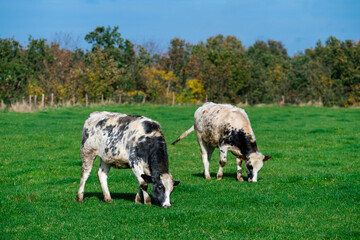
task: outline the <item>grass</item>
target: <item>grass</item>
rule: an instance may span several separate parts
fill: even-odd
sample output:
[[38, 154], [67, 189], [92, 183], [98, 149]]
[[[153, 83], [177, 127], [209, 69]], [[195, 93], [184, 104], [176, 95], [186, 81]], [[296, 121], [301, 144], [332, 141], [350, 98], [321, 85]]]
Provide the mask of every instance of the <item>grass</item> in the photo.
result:
[[[292, 107], [246, 107], [256, 136], [259, 149], [262, 153], [273, 155], [260, 172], [258, 183], [236, 182], [236, 159], [229, 153], [223, 180], [217, 181], [215, 176], [218, 169], [218, 150], [214, 153], [210, 167], [212, 180], [203, 180], [202, 175], [203, 168], [194, 132], [174, 146], [169, 144], [193, 124], [193, 114], [197, 107], [193, 106], [114, 106], [90, 108], [81, 107], [49, 109], [34, 113], [0, 112], [0, 239], [217, 239], [360, 239], [360, 212], [359, 208], [360, 192], [360, 109]], [[171, 174], [182, 183], [176, 188], [171, 197], [172, 207], [168, 209], [133, 203], [138, 187], [131, 170], [111, 170], [109, 176], [109, 187], [114, 201], [110, 204], [103, 202], [101, 188], [96, 175], [99, 159], [95, 162], [93, 170], [85, 188], [85, 203], [75, 202], [81, 171], [80, 147], [82, 126], [89, 113], [100, 110], [114, 111], [132, 114], [144, 115], [160, 122], [167, 141]]]

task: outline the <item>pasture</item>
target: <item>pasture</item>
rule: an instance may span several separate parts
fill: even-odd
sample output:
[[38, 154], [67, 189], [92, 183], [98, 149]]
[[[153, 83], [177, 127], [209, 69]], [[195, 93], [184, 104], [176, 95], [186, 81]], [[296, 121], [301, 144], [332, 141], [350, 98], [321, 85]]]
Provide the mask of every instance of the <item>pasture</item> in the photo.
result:
[[[210, 166], [211, 180], [203, 179], [203, 170], [198, 143], [194, 131], [173, 147], [170, 143], [193, 124], [193, 116], [196, 106], [106, 106], [86, 108], [82, 107], [50, 109], [35, 113], [0, 112], [0, 239], [276, 239], [360, 239], [360, 109], [293, 107], [245, 107], [257, 139], [259, 151], [273, 156], [260, 171], [257, 183], [237, 182], [235, 157], [229, 153], [222, 181], [216, 181], [218, 166], [218, 150], [214, 152]], [[82, 126], [89, 113], [101, 110], [113, 111], [146, 116], [160, 122], [166, 139], [170, 164], [170, 171], [180, 183], [171, 196], [172, 207], [168, 209], [133, 203], [138, 189], [138, 184], [130, 169], [123, 170], [111, 169], [108, 181], [113, 200], [111, 205], [102, 201], [102, 191], [96, 175], [99, 159], [95, 160], [94, 167], [85, 187], [85, 203], [75, 202], [81, 171], [80, 149]]]

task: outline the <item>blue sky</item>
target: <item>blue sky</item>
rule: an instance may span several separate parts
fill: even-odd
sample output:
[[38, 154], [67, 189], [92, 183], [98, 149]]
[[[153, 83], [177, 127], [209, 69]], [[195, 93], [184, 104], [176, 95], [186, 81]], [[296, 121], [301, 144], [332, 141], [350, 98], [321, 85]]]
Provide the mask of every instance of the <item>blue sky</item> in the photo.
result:
[[270, 39], [282, 42], [288, 50], [290, 56], [298, 52], [314, 46], [319, 39], [323, 42], [331, 35], [342, 40], [360, 40], [360, 0], [221, 0], [97, 0], [0, 0], [0, 38], [14, 38], [26, 46], [30, 34], [34, 39], [45, 38], [49, 41], [58, 41], [66, 35], [70, 36], [74, 41], [69, 47], [77, 46], [85, 49], [90, 47], [84, 40], [85, 35], [99, 26], [119, 26], [119, 31], [123, 37], [137, 44], [156, 43], [164, 52], [167, 48], [172, 38], [178, 37], [188, 42], [195, 44], [217, 34], [230, 35], [236, 36], [247, 48], [258, 40], [266, 40]]

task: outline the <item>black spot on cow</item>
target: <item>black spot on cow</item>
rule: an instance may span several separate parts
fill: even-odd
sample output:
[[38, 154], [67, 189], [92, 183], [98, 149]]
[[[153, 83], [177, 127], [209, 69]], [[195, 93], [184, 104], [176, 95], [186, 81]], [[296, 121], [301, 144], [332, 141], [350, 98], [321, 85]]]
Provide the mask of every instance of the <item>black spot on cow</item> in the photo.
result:
[[111, 133], [113, 130], [115, 126], [116, 125], [109, 125], [107, 126], [106, 126], [104, 130], [108, 132], [109, 133]]
[[253, 166], [252, 166], [250, 161], [248, 161], [245, 163], [247, 170], [249, 180], [250, 179], [254, 178], [253, 177]]
[[141, 136], [138, 140], [139, 142], [144, 140], [145, 138], [145, 136]]
[[245, 133], [243, 129], [233, 129], [225, 128], [224, 132], [221, 139], [220, 140], [220, 144], [222, 145], [226, 145], [237, 146], [240, 150], [242, 155], [247, 156], [252, 153], [258, 151], [256, 141], [252, 141], [252, 137], [249, 134]]
[[160, 129], [160, 125], [158, 123], [151, 121], [144, 121], [142, 124], [144, 128], [146, 134], [148, 134], [154, 131], [159, 131]]
[[107, 118], [105, 118], [103, 119], [96, 124], [96, 127], [98, 127], [102, 128], [106, 123], [109, 119]]
[[124, 117], [120, 117], [118, 120], [118, 124], [121, 125], [128, 124], [133, 121], [139, 118], [142, 118], [142, 116], [134, 115], [127, 115]]
[[128, 129], [129, 125], [131, 122], [136, 120], [137, 119], [142, 118], [142, 116], [134, 115], [127, 115], [124, 117], [120, 117], [117, 122], [119, 127], [119, 131], [126, 131]]
[[153, 198], [153, 202], [158, 205], [161, 205], [165, 200], [165, 188], [161, 181], [160, 177], [156, 177], [153, 181], [152, 191], [152, 195], [153, 195], [157, 196]]
[[143, 118], [143, 116], [137, 115], [128, 114], [127, 116], [131, 117], [135, 119], [139, 118]]
[[[144, 161], [149, 164], [152, 177], [153, 176], [159, 176], [164, 173], [168, 173], [169, 169], [168, 162], [168, 157], [166, 148], [166, 144], [165, 140], [163, 136], [159, 136], [155, 137], [144, 137], [143, 141], [138, 141], [134, 148], [134, 156]], [[136, 159], [131, 160], [136, 162]]]
[[89, 132], [87, 128], [83, 128], [82, 136], [82, 140], [81, 145], [83, 147], [89, 136]]

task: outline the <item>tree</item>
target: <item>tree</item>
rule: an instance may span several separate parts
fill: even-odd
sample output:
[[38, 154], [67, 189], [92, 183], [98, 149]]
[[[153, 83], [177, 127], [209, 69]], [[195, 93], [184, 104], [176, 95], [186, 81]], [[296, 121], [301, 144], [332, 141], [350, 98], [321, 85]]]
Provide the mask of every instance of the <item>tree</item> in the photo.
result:
[[239, 95], [242, 89], [247, 86], [249, 80], [248, 67], [244, 52], [246, 52], [241, 42], [236, 37], [228, 36], [225, 39], [223, 35], [219, 35], [207, 39], [207, 43], [202, 47], [197, 48], [195, 52], [200, 52], [199, 56], [205, 56], [205, 59], [200, 60], [202, 66], [199, 78], [203, 83], [210, 100], [215, 101], [222, 102], [224, 101], [235, 102], [239, 100]]
[[118, 26], [114, 26], [112, 30], [110, 26], [106, 28], [102, 26], [98, 26], [100, 27], [96, 27], [94, 31], [89, 33], [85, 36], [85, 40], [93, 46], [93, 51], [99, 48], [104, 49], [112, 50], [118, 48], [122, 49], [123, 47], [123, 43], [124, 39], [122, 38], [120, 33], [118, 31], [119, 27]]
[[0, 39], [0, 98], [7, 101], [9, 97], [18, 97], [22, 95], [26, 92], [27, 85], [26, 72], [26, 66], [24, 63], [24, 59], [23, 49], [19, 42], [12, 39]]
[[88, 64], [84, 74], [85, 74], [84, 81], [84, 91], [88, 94], [90, 98], [96, 100], [100, 99], [101, 95], [103, 94], [105, 98], [111, 97], [113, 93], [119, 90], [122, 86], [122, 79], [123, 69], [118, 67], [117, 63], [115, 61], [107, 52], [98, 49], [93, 52], [88, 54]]
[[171, 45], [168, 50], [168, 56], [163, 58], [164, 66], [165, 64], [164, 69], [165, 69], [170, 72], [174, 72], [175, 76], [180, 80], [179, 84], [183, 87], [185, 87], [186, 80], [187, 78], [186, 69], [190, 58], [192, 45], [189, 43], [185, 43], [185, 41], [178, 38], [175, 38], [170, 41], [170, 45]]

